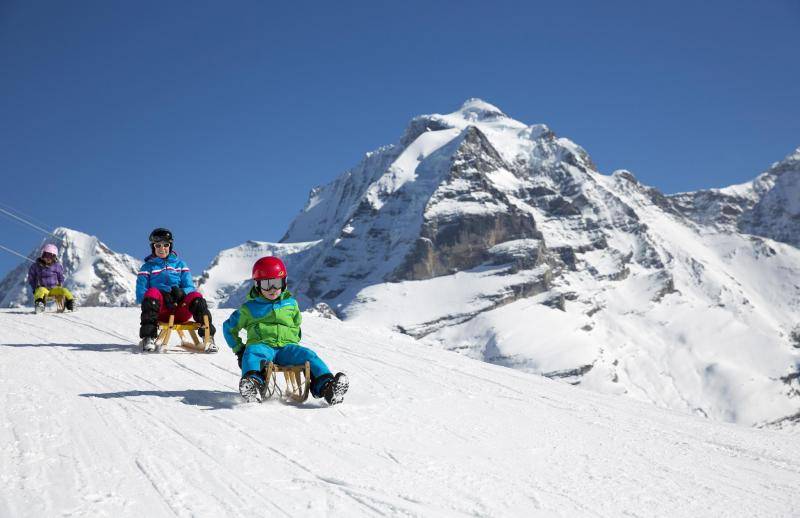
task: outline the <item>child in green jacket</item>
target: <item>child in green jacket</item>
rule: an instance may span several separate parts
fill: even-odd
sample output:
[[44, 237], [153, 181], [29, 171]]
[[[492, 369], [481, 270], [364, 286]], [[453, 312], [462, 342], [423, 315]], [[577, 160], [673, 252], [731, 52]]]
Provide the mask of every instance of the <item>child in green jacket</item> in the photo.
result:
[[[311, 394], [316, 398], [323, 397], [331, 405], [341, 403], [349, 385], [346, 375], [340, 372], [334, 376], [326, 365], [313, 350], [298, 345], [301, 335], [301, 315], [297, 302], [286, 288], [287, 271], [282, 261], [273, 255], [259, 259], [253, 266], [252, 278], [254, 283], [245, 303], [226, 320], [223, 326], [224, 335], [227, 342], [237, 356], [242, 372], [239, 389], [244, 401], [257, 402], [263, 393], [265, 381], [262, 375], [262, 362], [273, 362], [277, 365], [301, 365], [309, 361], [311, 373]], [[247, 344], [243, 343], [238, 334], [244, 328], [247, 332]]]

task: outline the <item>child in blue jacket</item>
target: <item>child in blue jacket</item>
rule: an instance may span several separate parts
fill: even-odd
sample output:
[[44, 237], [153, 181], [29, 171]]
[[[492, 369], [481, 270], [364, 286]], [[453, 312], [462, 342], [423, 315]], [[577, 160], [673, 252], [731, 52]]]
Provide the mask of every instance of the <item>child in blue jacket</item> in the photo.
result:
[[[202, 324], [204, 315], [208, 317], [211, 336], [204, 352], [215, 354], [218, 350], [213, 337], [215, 330], [207, 303], [200, 293], [196, 290], [188, 267], [173, 250], [173, 233], [166, 228], [157, 228], [152, 231], [149, 237], [151, 252], [138, 272], [136, 288], [136, 302], [141, 305], [142, 310], [140, 322], [140, 346], [144, 352], [152, 352], [156, 350], [155, 340], [158, 334], [158, 322], [168, 322], [170, 316], [174, 316], [174, 323], [183, 323], [192, 319]], [[199, 332], [203, 337], [206, 331], [202, 327]]]

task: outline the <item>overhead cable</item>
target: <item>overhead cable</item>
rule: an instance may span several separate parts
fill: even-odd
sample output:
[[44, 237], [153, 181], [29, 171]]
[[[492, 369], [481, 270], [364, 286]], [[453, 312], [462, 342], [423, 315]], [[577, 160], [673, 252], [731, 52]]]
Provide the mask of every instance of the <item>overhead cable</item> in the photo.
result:
[[37, 262], [33, 260], [28, 257], [17, 252], [2, 245], [0, 245], [0, 249], [2, 249], [8, 252], [18, 256], [30, 262], [34, 263]]
[[56, 227], [48, 222], [43, 221], [15, 207], [3, 202], [0, 202], [0, 208], [3, 208], [15, 214], [20, 217], [22, 217], [33, 223], [34, 223], [44, 228], [54, 228]]
[[0, 208], [0, 212], [10, 217], [28, 225], [50, 236], [60, 239], [60, 238], [49, 231], [41, 227], [2, 208]]

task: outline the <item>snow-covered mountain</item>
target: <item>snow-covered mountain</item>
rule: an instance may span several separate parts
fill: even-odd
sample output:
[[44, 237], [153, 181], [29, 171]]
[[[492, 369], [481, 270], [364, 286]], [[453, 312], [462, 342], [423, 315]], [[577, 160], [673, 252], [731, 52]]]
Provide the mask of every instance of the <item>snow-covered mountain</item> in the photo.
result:
[[[64, 269], [66, 279], [65, 286], [70, 289], [81, 306], [114, 306], [129, 305], [135, 303], [135, 287], [137, 271], [141, 262], [129, 255], [114, 252], [97, 238], [77, 231], [61, 227], [53, 231], [53, 237], [49, 237], [42, 243], [51, 242], [59, 248], [59, 259]], [[6, 275], [0, 283], [0, 307], [33, 306], [32, 293], [27, 281], [27, 273], [31, 263], [26, 261], [22, 263]], [[41, 245], [28, 254], [29, 259], [34, 260], [40, 256]]]
[[[454, 113], [413, 118], [399, 142], [367, 154], [361, 163], [327, 185], [313, 189], [306, 206], [282, 239], [284, 258], [293, 261], [292, 242], [303, 255], [289, 271], [304, 306], [325, 302], [348, 321], [398, 331], [471, 357], [561, 379], [602, 392], [623, 393], [667, 407], [724, 420], [754, 424], [800, 415], [800, 326], [800, 250], [769, 238], [790, 242], [797, 182], [796, 153], [752, 183], [752, 204], [732, 228], [698, 217], [700, 203], [687, 197], [668, 197], [638, 182], [628, 170], [601, 175], [584, 149], [542, 125], [526, 125], [507, 116], [495, 106], [473, 98]], [[231, 297], [221, 305], [239, 304], [243, 291], [230, 290], [210, 272], [205, 282]], [[747, 233], [732, 231], [741, 225]]]
[[[657, 408], [631, 399], [578, 390], [540, 377], [432, 349], [405, 336], [305, 314], [303, 340], [334, 369], [347, 372], [352, 384], [343, 404], [332, 408], [313, 398], [301, 405], [279, 403], [243, 404], [236, 390], [240, 374], [234, 355], [225, 349], [216, 355], [181, 353], [154, 355], [133, 354], [140, 316], [137, 308], [83, 308], [75, 314], [24, 315], [12, 310], [0, 310], [0, 517], [17, 517], [300, 517], [515, 517], [632, 516], [689, 518], [796, 516], [800, 501], [800, 428], [760, 429], [735, 426]], [[223, 321], [232, 310], [213, 309], [214, 319]]]
[[310, 256], [309, 252], [320, 242], [282, 244], [254, 241], [249, 241], [239, 246], [224, 250], [218, 254], [196, 283], [198, 290], [203, 293], [210, 306], [233, 307], [234, 302], [243, 301], [251, 286], [250, 275], [252, 267], [256, 260], [263, 256], [272, 255], [286, 258], [286, 264], [288, 271], [306, 271], [306, 266], [302, 260]]
[[731, 231], [737, 231], [767, 237], [800, 247], [800, 146], [792, 153], [750, 182], [721, 189], [712, 189], [674, 195], [669, 197], [674, 203], [677, 209], [699, 223]]
[[[796, 247], [800, 193], [800, 149], [746, 185], [668, 196], [639, 183], [629, 171], [600, 174], [583, 148], [540, 125], [530, 126], [512, 119], [488, 103], [473, 98], [452, 114], [414, 117], [399, 142], [367, 154], [358, 166], [314, 191], [280, 243], [250, 242], [221, 252], [197, 283], [214, 307], [238, 306], [247, 291], [250, 267], [256, 258], [275, 253], [288, 262], [291, 287], [304, 306], [364, 326], [393, 330], [473, 358], [555, 378], [601, 392], [626, 394], [662, 406], [738, 423], [761, 424], [800, 417], [800, 252]], [[112, 252], [95, 238], [65, 229], [56, 230], [69, 286], [83, 306], [133, 304], [137, 259]], [[24, 281], [28, 265], [23, 263], [0, 283], [0, 306], [30, 305], [30, 294]]]

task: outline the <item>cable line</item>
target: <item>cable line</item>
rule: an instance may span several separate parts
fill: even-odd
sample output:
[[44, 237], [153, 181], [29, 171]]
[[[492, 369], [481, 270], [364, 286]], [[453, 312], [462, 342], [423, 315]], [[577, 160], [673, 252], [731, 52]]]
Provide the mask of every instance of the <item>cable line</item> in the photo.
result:
[[17, 220], [30, 226], [48, 235], [60, 239], [56, 236], [49, 231], [30, 222], [25, 219], [18, 216], [0, 207], [0, 213], [2, 213]]
[[[20, 214], [25, 214], [18, 210], [4, 203], [0, 203], [0, 214], [3, 214], [35, 229], [45, 234], [57, 242], [61, 243], [61, 247], [70, 242], [66, 238], [55, 234], [10, 211], [11, 210]], [[28, 257], [22, 255], [12, 250], [2, 246], [2, 249], [31, 261]], [[87, 252], [91, 252], [91, 249], [84, 247], [73, 246], [74, 250], [79, 250]]]
[[0, 249], [2, 249], [13, 254], [18, 256], [32, 263], [33, 263], [37, 262], [17, 252], [2, 245], [0, 245]]
[[0, 208], [4, 208], [9, 211], [34, 223], [42, 227], [47, 228], [56, 228], [51, 223], [40, 220], [33, 216], [21, 210], [6, 203], [0, 202]]

